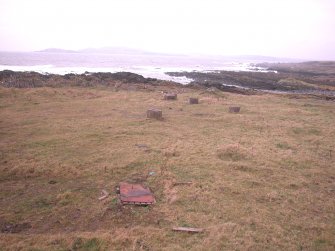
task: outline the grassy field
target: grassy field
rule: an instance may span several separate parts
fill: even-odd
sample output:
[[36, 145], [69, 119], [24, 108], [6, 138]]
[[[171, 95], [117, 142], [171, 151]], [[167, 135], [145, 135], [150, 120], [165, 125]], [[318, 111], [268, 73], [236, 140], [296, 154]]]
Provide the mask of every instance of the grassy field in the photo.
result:
[[[305, 97], [296, 98], [269, 94], [248, 96], [225, 93], [211, 93], [185, 88], [179, 90], [178, 101], [164, 101], [159, 88], [149, 91], [118, 91], [105, 87], [86, 88], [74, 87], [44, 88], [0, 88], [0, 250], [238, 250], [335, 250], [335, 126], [335, 102]], [[150, 207], [122, 206], [118, 204], [115, 188], [122, 181], [141, 182], [151, 188], [158, 202]], [[150, 107], [163, 109], [164, 121], [147, 120], [144, 113]], [[174, 233], [171, 228], [177, 226], [200, 227], [206, 229], [202, 234]], [[232, 105], [242, 106], [239, 114], [228, 113], [228, 107]], [[200, 97], [200, 105], [187, 104], [188, 97]], [[111, 194], [106, 200], [98, 201], [102, 188]], [[174, 185], [174, 183], [192, 181], [191, 185]]]

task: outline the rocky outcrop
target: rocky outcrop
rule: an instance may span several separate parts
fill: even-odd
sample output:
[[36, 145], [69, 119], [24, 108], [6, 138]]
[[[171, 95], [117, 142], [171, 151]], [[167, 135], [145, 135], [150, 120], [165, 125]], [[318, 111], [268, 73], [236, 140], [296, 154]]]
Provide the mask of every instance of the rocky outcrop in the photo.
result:
[[89, 73], [87, 72], [83, 74], [67, 74], [63, 75], [49, 74], [42, 74], [35, 72], [16, 72], [8, 70], [3, 70], [5, 71], [0, 71], [0, 86], [6, 87], [25, 88], [41, 87], [46, 86], [52, 87], [59, 86], [83, 86], [110, 85], [114, 85], [115, 83], [124, 84], [122, 83], [131, 84], [154, 84], [161, 81], [151, 78], [144, 78], [143, 76], [133, 73], [128, 72], [106, 73], [98, 72], [100, 73]]

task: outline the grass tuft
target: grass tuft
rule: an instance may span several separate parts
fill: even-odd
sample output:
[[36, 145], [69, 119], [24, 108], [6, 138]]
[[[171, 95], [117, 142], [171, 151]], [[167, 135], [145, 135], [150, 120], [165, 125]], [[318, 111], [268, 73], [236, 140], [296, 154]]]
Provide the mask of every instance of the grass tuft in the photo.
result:
[[239, 161], [244, 160], [248, 157], [247, 156], [245, 152], [240, 146], [235, 144], [236, 145], [228, 145], [220, 147], [217, 151], [217, 155], [219, 159], [229, 161]]

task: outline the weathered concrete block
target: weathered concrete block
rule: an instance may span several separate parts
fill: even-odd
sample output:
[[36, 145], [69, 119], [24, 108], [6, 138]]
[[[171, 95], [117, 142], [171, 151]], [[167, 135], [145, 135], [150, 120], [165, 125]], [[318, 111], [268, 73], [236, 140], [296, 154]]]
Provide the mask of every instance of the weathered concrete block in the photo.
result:
[[164, 96], [164, 100], [176, 100], [177, 98], [177, 94], [171, 93], [166, 94]]
[[147, 112], [147, 118], [162, 119], [162, 111], [157, 109], [148, 109]]
[[229, 112], [232, 113], [239, 113], [240, 111], [240, 107], [236, 107], [238, 106], [234, 107], [229, 107]]
[[189, 104], [198, 104], [199, 102], [198, 98], [189, 98]]

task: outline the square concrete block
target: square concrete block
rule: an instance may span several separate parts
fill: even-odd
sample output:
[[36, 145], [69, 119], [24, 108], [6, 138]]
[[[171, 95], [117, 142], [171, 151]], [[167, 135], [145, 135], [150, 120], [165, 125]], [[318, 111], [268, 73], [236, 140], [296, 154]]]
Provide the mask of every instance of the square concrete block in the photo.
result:
[[176, 100], [177, 98], [177, 94], [171, 93], [167, 94], [164, 95], [164, 100]]
[[232, 113], [239, 113], [240, 111], [240, 107], [235, 106], [233, 107], [229, 107], [229, 112]]
[[162, 111], [157, 109], [148, 109], [147, 112], [147, 118], [162, 119]]
[[189, 104], [198, 104], [199, 102], [198, 98], [189, 98]]

